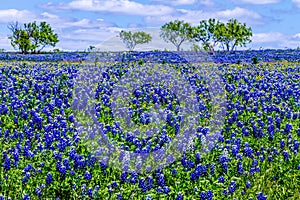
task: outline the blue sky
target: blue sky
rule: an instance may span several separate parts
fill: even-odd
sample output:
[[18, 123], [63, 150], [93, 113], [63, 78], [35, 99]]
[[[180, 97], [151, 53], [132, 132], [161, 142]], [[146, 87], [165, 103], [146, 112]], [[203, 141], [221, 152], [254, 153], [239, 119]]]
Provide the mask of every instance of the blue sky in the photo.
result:
[[[85, 50], [91, 45], [98, 47], [101, 50], [124, 50], [125, 48], [120, 39], [116, 37], [121, 30], [143, 30], [153, 35], [153, 41], [146, 45], [137, 46], [136, 50], [159, 49], [166, 49], [174, 50], [173, 46], [162, 41], [159, 37], [159, 28], [165, 23], [176, 19], [183, 20], [196, 26], [202, 19], [216, 18], [221, 21], [225, 22], [231, 18], [235, 18], [251, 27], [253, 32], [252, 43], [248, 44], [246, 49], [291, 48], [295, 48], [300, 47], [300, 0], [168, 0], [68, 0], [10, 0], [0, 4], [0, 49], [13, 50], [7, 37], [10, 33], [7, 27], [10, 23], [17, 21], [21, 23], [36, 21], [45, 21], [51, 25], [56, 33], [58, 33], [60, 41], [56, 47], [65, 50]], [[185, 44], [184, 48], [189, 49], [191, 44]]]

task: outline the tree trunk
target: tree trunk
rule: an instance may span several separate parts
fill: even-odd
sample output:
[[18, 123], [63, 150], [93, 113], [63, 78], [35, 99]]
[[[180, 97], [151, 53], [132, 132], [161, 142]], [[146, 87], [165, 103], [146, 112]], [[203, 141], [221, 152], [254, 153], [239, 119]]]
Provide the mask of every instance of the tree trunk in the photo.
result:
[[214, 55], [215, 55], [214, 49], [213, 45], [209, 45], [209, 49], [211, 54]]
[[226, 48], [228, 52], [230, 50], [229, 43], [226, 43]]

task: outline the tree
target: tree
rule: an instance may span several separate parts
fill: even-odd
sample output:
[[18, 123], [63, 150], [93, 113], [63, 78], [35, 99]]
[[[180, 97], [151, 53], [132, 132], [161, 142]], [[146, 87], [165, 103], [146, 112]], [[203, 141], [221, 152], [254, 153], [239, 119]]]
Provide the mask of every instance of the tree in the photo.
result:
[[21, 52], [26, 54], [27, 53], [32, 49], [30, 42], [29, 36], [27, 32], [19, 27], [18, 22], [14, 23], [16, 24], [10, 24], [8, 28], [12, 31], [12, 36], [9, 36], [10, 41], [11, 39], [11, 44], [14, 48], [18, 48]]
[[215, 34], [217, 24], [220, 24], [220, 22], [215, 19], [212, 19], [212, 18], [208, 20], [204, 20], [200, 21], [200, 23], [197, 27], [193, 27], [192, 32], [192, 38], [197, 42], [201, 42], [204, 49], [204, 50], [209, 51], [212, 53], [214, 53], [214, 48], [217, 44], [218, 43], [218, 39]]
[[58, 37], [58, 35], [54, 33], [50, 25], [45, 22], [41, 22], [38, 26], [35, 22], [24, 24], [24, 28], [22, 28], [18, 25], [18, 21], [14, 24], [10, 24], [8, 28], [11, 30], [12, 34], [9, 38], [13, 47], [20, 50], [22, 53], [35, 52], [33, 53], [40, 52], [44, 47], [49, 46], [55, 47], [56, 43], [59, 42]]
[[177, 20], [164, 24], [161, 28], [161, 32], [160, 37], [164, 39], [167, 43], [170, 42], [174, 45], [176, 46], [177, 51], [180, 51], [180, 47], [182, 43], [186, 41], [191, 40], [192, 32], [192, 28], [190, 24], [186, 22]]
[[238, 46], [245, 47], [246, 43], [250, 43], [251, 42], [252, 30], [249, 26], [248, 28], [244, 22], [243, 24], [234, 19], [230, 19], [226, 24], [220, 23], [216, 25], [215, 36], [220, 43], [222, 44], [223, 48], [227, 50], [228, 51], [232, 51]]
[[122, 30], [119, 35], [119, 36], [125, 45], [129, 50], [129, 51], [133, 51], [136, 45], [139, 44], [149, 43], [152, 39], [151, 35], [146, 33], [147, 32], [140, 31], [133, 33], [130, 31], [127, 32], [127, 31]]

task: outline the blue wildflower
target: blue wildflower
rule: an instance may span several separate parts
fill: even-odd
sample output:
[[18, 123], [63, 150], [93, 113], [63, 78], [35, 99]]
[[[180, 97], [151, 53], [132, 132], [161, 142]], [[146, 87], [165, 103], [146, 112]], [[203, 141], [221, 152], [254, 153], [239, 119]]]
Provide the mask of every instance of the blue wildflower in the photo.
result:
[[202, 200], [206, 200], [206, 192], [205, 191], [201, 191], [200, 195], [200, 199]]
[[235, 181], [231, 181], [228, 188], [229, 193], [232, 194], [235, 192], [236, 188], [236, 182]]
[[51, 184], [53, 180], [52, 175], [49, 171], [46, 176], [46, 184], [49, 185]]
[[92, 174], [89, 173], [91, 172], [86, 171], [84, 175], [85, 180], [90, 180], [92, 178]]
[[283, 151], [283, 153], [282, 153], [284, 157], [284, 160], [287, 161], [289, 160], [289, 155], [288, 151]]
[[212, 190], [208, 190], [206, 194], [206, 199], [208, 200], [212, 200], [213, 198], [213, 194]]
[[219, 176], [218, 181], [220, 183], [224, 183], [225, 182], [225, 178], [223, 176]]
[[179, 192], [176, 197], [175, 200], [183, 200], [183, 194], [180, 192]]
[[268, 198], [261, 192], [260, 191], [257, 195], [257, 200], [265, 200]]

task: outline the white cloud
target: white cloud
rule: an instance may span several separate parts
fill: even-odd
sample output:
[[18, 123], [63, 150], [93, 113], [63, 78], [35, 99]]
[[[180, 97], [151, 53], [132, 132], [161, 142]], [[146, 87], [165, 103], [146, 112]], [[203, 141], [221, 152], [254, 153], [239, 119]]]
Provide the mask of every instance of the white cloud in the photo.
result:
[[48, 19], [55, 19], [56, 20], [60, 18], [59, 16], [46, 12], [45, 12], [41, 14], [42, 17]]
[[148, 5], [128, 0], [73, 0], [72, 2], [66, 3], [55, 4], [51, 3], [41, 6], [44, 8], [52, 9], [75, 10], [89, 11], [100, 12], [119, 13], [128, 15], [149, 16], [160, 16], [173, 13], [175, 10], [169, 6], [161, 5]]
[[234, 18], [240, 19], [244, 18], [251, 19], [261, 19], [261, 15], [253, 11], [248, 10], [243, 8], [237, 7], [231, 10], [228, 10], [220, 11], [216, 13], [219, 18], [223, 18], [227, 20], [227, 19]]
[[[54, 32], [58, 34], [60, 42], [56, 46], [62, 49], [85, 49], [89, 46], [86, 44], [96, 44], [103, 41], [107, 40], [111, 35], [116, 33], [120, 30], [114, 23], [108, 22], [100, 18], [95, 20], [85, 18], [81, 19], [63, 18], [63, 17], [46, 12], [40, 14], [36, 14], [26, 10], [22, 10], [11, 9], [7, 10], [0, 10], [0, 25], [7, 31], [7, 35], [11, 34], [7, 28], [6, 28], [9, 23], [13, 23], [17, 20], [21, 26], [24, 23], [35, 21], [39, 22], [44, 21], [50, 24], [54, 31]], [[7, 37], [8, 36], [0, 36], [0, 47], [6, 49], [13, 50]]]
[[238, 2], [242, 2], [252, 4], [258, 5], [271, 4], [278, 3], [281, 1], [279, 0], [241, 0]]
[[169, 1], [163, 0], [152, 0], [152, 2], [158, 2], [164, 4], [173, 5], [173, 6], [190, 5], [194, 5], [199, 4], [197, 5], [211, 6], [216, 4], [211, 0], [167, 0]]
[[252, 41], [256, 43], [262, 43], [277, 42], [281, 40], [285, 39], [285, 37], [282, 33], [276, 32], [271, 32], [267, 33], [261, 33], [253, 34]]
[[1, 35], [0, 36], [0, 49], [11, 50], [11, 48], [12, 50], [11, 45], [9, 41], [7, 36]]
[[153, 0], [153, 2], [159, 2], [161, 3], [175, 5], [175, 6], [182, 5], [191, 5], [195, 3], [197, 1], [195, 0], [167, 0], [169, 1], [161, 0]]
[[160, 18], [152, 17], [154, 16], [149, 16], [145, 18], [146, 23], [159, 26], [167, 22], [177, 19], [186, 21], [192, 24], [193, 25], [197, 25], [200, 21], [204, 19], [215, 18], [221, 21], [225, 22], [232, 18], [238, 19], [241, 22], [246, 22], [248, 26], [249, 25], [255, 25], [262, 24], [263, 22], [262, 18], [263, 19], [261, 15], [253, 11], [238, 7], [235, 8], [231, 10], [225, 10], [217, 11], [205, 12], [201, 10], [194, 10], [178, 9], [179, 14], [175, 15], [169, 15], [161, 16]]
[[263, 47], [264, 49], [271, 48], [277, 48], [281, 49], [286, 48], [297, 48], [300, 44], [299, 40], [295, 39], [295, 37], [299, 37], [297, 38], [299, 39], [300, 34], [296, 34], [293, 36], [288, 35], [278, 32], [268, 32], [266, 33], [259, 33], [253, 34], [251, 46], [257, 49], [258, 48]]
[[20, 10], [12, 9], [8, 9], [6, 10], [0, 10], [0, 23], [7, 23], [16, 22], [16, 21], [24, 23], [25, 22], [31, 21], [36, 18], [36, 15], [33, 13], [27, 10]]
[[300, 40], [300, 33], [298, 33], [292, 36], [294, 37], [291, 37], [297, 40]]
[[115, 29], [108, 28], [94, 29], [87, 29], [81, 28], [83, 29], [77, 29], [63, 35], [62, 34], [62, 38], [71, 40], [82, 40], [94, 42], [102, 42], [106, 40], [112, 36], [110, 35], [115, 35], [119, 33], [120, 29], [119, 28]]
[[300, 8], [300, 0], [292, 0], [292, 3], [293, 1], [296, 5], [296, 6]]

